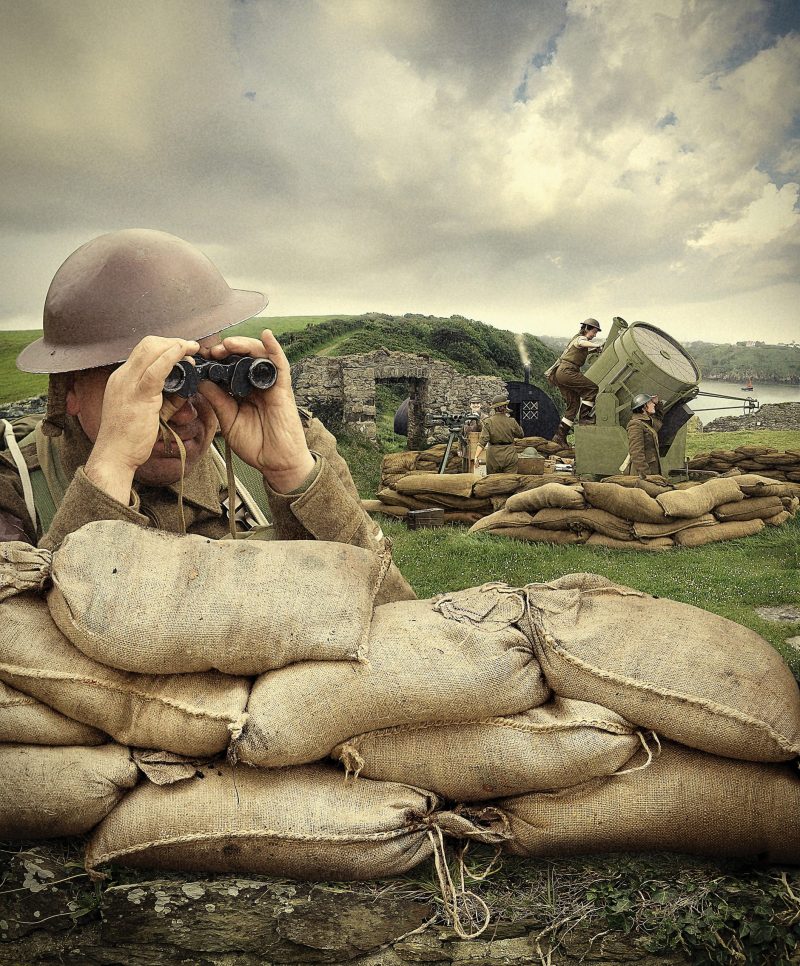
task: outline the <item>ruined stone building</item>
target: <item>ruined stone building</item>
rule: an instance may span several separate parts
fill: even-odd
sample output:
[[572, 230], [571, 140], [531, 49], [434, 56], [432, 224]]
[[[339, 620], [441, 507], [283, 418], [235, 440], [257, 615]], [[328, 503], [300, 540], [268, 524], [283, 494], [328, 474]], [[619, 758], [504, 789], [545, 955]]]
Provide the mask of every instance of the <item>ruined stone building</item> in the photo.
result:
[[341, 427], [357, 431], [374, 440], [377, 436], [376, 413], [376, 387], [379, 383], [405, 381], [409, 388], [408, 427], [409, 449], [421, 448], [442, 438], [442, 428], [426, 426], [426, 418], [468, 412], [480, 404], [485, 411], [490, 398], [506, 391], [506, 383], [500, 377], [463, 375], [448, 364], [427, 356], [378, 349], [365, 354], [336, 357], [315, 356], [301, 360], [292, 367], [292, 380], [298, 404], [310, 408], [334, 432]]

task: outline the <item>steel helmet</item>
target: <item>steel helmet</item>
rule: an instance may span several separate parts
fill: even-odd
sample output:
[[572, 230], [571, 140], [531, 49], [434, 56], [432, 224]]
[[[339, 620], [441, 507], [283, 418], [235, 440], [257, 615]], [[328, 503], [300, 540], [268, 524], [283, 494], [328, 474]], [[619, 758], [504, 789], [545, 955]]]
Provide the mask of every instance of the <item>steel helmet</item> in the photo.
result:
[[511, 403], [507, 395], [498, 395], [492, 399], [490, 406], [492, 410], [496, 410], [507, 406]]
[[652, 399], [652, 395], [645, 393], [639, 393], [633, 397], [631, 404], [632, 411], [636, 411], [644, 407]]
[[56, 373], [93, 368], [124, 361], [138, 342], [147, 335], [199, 339], [259, 314], [269, 300], [260, 292], [231, 289], [213, 263], [194, 246], [175, 236], [158, 230], [128, 229], [101, 235], [74, 251], [56, 272], [46, 296], [43, 317], [43, 337], [25, 348], [17, 358], [17, 367], [28, 372]]
[[588, 318], [581, 323], [580, 329], [583, 330], [590, 328], [596, 329], [599, 333], [601, 331], [601, 327], [599, 323], [596, 319], [592, 318]]

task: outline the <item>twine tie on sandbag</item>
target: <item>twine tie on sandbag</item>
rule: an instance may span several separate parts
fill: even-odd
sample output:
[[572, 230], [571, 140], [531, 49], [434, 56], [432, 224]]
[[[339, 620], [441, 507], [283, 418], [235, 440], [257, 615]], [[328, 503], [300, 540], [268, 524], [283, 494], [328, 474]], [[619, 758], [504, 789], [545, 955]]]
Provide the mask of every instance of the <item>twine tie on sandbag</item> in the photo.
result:
[[[454, 883], [448, 864], [443, 834], [440, 828], [436, 828], [426, 830], [433, 849], [434, 863], [446, 913], [457, 935], [463, 939], [474, 939], [481, 935], [489, 926], [491, 914], [487, 904], [479, 895], [465, 888], [463, 850], [458, 854], [459, 886]], [[467, 928], [463, 925], [466, 919]]]
[[[427, 833], [433, 849], [434, 863], [446, 913], [456, 934], [463, 939], [475, 939], [488, 929], [491, 917], [489, 907], [481, 897], [466, 888], [465, 877], [479, 882], [484, 880], [495, 870], [501, 843], [512, 837], [511, 823], [505, 813], [493, 806], [476, 809], [460, 806], [450, 812], [435, 813], [426, 821]], [[471, 873], [465, 866], [465, 857], [470, 839], [496, 845], [497, 849], [485, 871], [480, 874]], [[467, 839], [457, 853], [458, 885], [454, 881], [448, 864], [444, 836], [445, 832], [454, 838]]]
[[657, 734], [653, 731], [648, 732], [649, 736], [653, 739], [656, 745], [656, 750], [653, 752], [647, 742], [645, 735], [640, 730], [636, 730], [636, 734], [640, 741], [647, 756], [647, 760], [643, 764], [619, 770], [614, 773], [614, 777], [635, 772], [646, 770], [661, 754], [662, 748], [660, 740]]
[[16, 595], [32, 591], [40, 593], [46, 589], [50, 582], [52, 554], [49, 550], [36, 548], [29, 544], [21, 541], [0, 542], [0, 602]]
[[360, 774], [366, 763], [364, 759], [359, 753], [354, 745], [350, 743], [346, 743], [341, 749], [340, 760], [345, 769], [345, 782], [351, 779], [355, 781], [359, 778]]

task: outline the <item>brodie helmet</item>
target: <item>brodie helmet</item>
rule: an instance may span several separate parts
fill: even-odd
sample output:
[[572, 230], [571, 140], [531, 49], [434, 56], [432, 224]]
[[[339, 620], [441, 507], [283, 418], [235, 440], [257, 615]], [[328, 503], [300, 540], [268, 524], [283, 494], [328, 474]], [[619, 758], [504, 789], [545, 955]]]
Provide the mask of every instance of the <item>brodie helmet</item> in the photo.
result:
[[257, 315], [269, 301], [263, 293], [230, 288], [215, 265], [193, 245], [173, 235], [158, 230], [128, 229], [101, 235], [74, 251], [56, 272], [46, 296], [43, 317], [43, 337], [25, 348], [17, 358], [17, 367], [28, 372], [57, 373], [94, 368], [124, 361], [138, 342], [147, 335], [197, 340]]
[[652, 395], [645, 393], [639, 393], [633, 397], [631, 404], [631, 408], [633, 412], [640, 410], [652, 399]]
[[599, 322], [593, 318], [589, 318], [581, 323], [580, 328], [581, 333], [585, 332], [588, 329], [594, 329], [599, 332], [601, 331], [601, 327]]

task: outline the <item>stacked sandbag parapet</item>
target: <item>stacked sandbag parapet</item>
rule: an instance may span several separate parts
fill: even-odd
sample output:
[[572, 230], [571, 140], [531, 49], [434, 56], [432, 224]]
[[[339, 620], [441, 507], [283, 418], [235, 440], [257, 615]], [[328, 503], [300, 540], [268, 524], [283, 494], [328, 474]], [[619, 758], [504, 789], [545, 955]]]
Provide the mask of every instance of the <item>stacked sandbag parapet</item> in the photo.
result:
[[521, 489], [507, 497], [502, 508], [474, 523], [469, 532], [484, 532], [520, 540], [567, 544], [584, 543], [588, 545], [633, 550], [661, 551], [676, 546], [690, 547], [753, 535], [768, 525], [781, 526], [796, 515], [800, 501], [794, 492], [794, 485], [751, 474], [714, 478], [705, 482], [669, 485], [660, 476], [641, 481], [633, 477], [613, 477], [607, 481], [574, 483], [550, 482]]
[[789, 449], [782, 452], [766, 446], [752, 445], [743, 445], [731, 450], [718, 449], [698, 454], [689, 461], [689, 469], [712, 471], [722, 474], [733, 471], [752, 473], [778, 481], [787, 481], [800, 484], [800, 449]]
[[530, 437], [524, 437], [515, 441], [515, 447], [518, 453], [519, 453], [531, 447], [535, 449], [540, 456], [547, 457], [554, 457], [570, 459], [574, 460], [575, 454], [574, 448], [570, 447], [565, 447], [553, 441], [540, 436], [532, 436]]
[[[381, 467], [380, 483], [381, 487], [391, 486], [404, 475], [414, 472], [438, 473], [441, 463], [446, 451], [446, 444], [441, 444], [422, 451], [415, 451], [407, 450], [395, 453], [385, 454], [382, 460]], [[456, 451], [456, 447], [452, 447], [445, 470], [446, 473], [459, 473], [462, 469], [462, 460]]]
[[512, 494], [528, 487], [539, 486], [548, 482], [575, 483], [578, 479], [570, 474], [551, 473], [538, 476], [510, 473], [485, 476], [465, 473], [443, 475], [413, 472], [404, 475], [391, 486], [382, 487], [378, 492], [376, 500], [361, 501], [368, 512], [400, 517], [406, 516], [409, 510], [436, 508], [444, 508], [444, 521], [474, 524], [501, 508]]
[[[0, 827], [6, 838], [42, 837], [92, 831], [85, 863], [93, 876], [107, 862], [179, 871], [256, 873], [307, 879], [361, 879], [400, 874], [433, 855], [446, 907], [459, 934], [474, 934], [459, 919], [459, 906], [475, 908], [447, 871], [444, 838], [480, 840], [524, 856], [651, 847], [800, 863], [800, 780], [791, 762], [800, 752], [800, 692], [778, 653], [756, 634], [720, 617], [584, 574], [515, 589], [497, 581], [424, 600], [380, 600], [387, 561], [359, 548], [321, 542], [255, 543], [167, 535], [109, 521], [76, 531], [54, 555], [18, 543], [0, 544]], [[573, 512], [574, 486], [534, 487], [546, 511]], [[679, 490], [670, 490], [675, 515], [682, 511]], [[723, 505], [745, 503], [720, 490]]]

